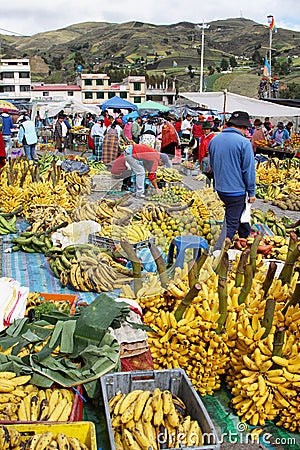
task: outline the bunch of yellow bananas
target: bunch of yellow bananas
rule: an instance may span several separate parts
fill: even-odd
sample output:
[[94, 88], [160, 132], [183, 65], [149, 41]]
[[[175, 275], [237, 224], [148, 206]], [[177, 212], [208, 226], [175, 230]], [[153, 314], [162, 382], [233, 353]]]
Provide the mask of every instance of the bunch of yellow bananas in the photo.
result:
[[108, 401], [116, 446], [119, 450], [129, 448], [136, 450], [153, 448], [153, 450], [158, 450], [164, 441], [166, 448], [180, 448], [183, 446], [202, 446], [202, 431], [198, 422], [192, 419], [189, 414], [184, 417], [178, 410], [182, 411], [185, 415], [186, 407], [182, 400], [167, 390], [162, 391], [158, 388], [154, 388], [153, 392], [146, 390], [134, 390], [127, 394], [119, 392]]
[[92, 186], [92, 182], [90, 174], [79, 175], [78, 172], [74, 171], [70, 172], [63, 175], [64, 184], [65, 184], [68, 191], [72, 196], [76, 197], [80, 194], [85, 195], [89, 195], [91, 192]]
[[74, 437], [67, 436], [63, 433], [59, 433], [56, 435], [49, 431], [42, 433], [35, 434], [29, 438], [25, 436], [15, 428], [11, 426], [0, 425], [0, 447], [2, 450], [17, 449], [37, 450], [44, 449], [66, 449], [85, 450], [89, 450], [87, 446]]
[[149, 203], [143, 207], [139, 214], [141, 218], [142, 221], [146, 222], [146, 223], [150, 221], [151, 222], [155, 221], [155, 222], [159, 221], [163, 222], [166, 216], [168, 215], [163, 206], [159, 205], [155, 205], [154, 203]]
[[17, 413], [19, 421], [54, 421], [65, 422], [69, 420], [73, 405], [74, 399], [74, 394], [71, 390], [65, 389], [45, 389], [47, 390], [39, 389], [34, 387], [28, 394], [27, 396], [21, 399]]
[[0, 193], [0, 206], [4, 211], [5, 212], [10, 212], [24, 205], [24, 193], [22, 188], [18, 186], [10, 185], [6, 185], [2, 183], [0, 186], [1, 186]]

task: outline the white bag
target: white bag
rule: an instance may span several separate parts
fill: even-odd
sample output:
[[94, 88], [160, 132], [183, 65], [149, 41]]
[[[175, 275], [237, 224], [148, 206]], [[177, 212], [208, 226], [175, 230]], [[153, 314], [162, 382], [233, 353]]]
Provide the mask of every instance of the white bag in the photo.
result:
[[240, 223], [250, 223], [251, 217], [251, 208], [252, 204], [248, 202], [248, 197], [247, 195], [246, 200], [245, 207], [243, 211], [240, 219]]

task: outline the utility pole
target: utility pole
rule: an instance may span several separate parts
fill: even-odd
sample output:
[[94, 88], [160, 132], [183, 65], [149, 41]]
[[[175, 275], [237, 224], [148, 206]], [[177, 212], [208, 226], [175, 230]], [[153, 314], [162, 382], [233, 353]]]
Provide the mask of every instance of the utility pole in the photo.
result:
[[209, 28], [209, 25], [205, 24], [203, 19], [202, 25], [197, 25], [198, 28], [202, 30], [201, 48], [200, 59], [200, 81], [199, 90], [201, 94], [203, 91], [203, 75], [204, 69], [203, 71], [204, 53], [204, 30]]

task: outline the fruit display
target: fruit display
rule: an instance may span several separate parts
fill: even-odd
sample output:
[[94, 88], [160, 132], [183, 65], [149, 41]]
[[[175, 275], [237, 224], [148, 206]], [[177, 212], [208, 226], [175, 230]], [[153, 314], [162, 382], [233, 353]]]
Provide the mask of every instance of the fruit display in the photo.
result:
[[156, 176], [157, 182], [163, 181], [166, 182], [178, 182], [182, 181], [183, 177], [183, 175], [179, 173], [178, 169], [172, 168], [166, 168], [158, 167], [157, 171], [156, 172]]
[[56, 226], [62, 223], [68, 224], [72, 223], [72, 218], [69, 212], [66, 211], [66, 209], [58, 205], [53, 206], [51, 205], [32, 205], [27, 208], [24, 214], [26, 219], [30, 225], [26, 230], [35, 233], [41, 233], [46, 232]]
[[14, 214], [10, 221], [9, 219], [8, 221], [0, 212], [0, 235], [4, 235], [12, 233], [17, 233], [17, 229], [16, 224], [17, 216], [15, 215]]
[[0, 372], [0, 378], [1, 382], [0, 391], [0, 406], [1, 404], [0, 420], [11, 421], [67, 421], [70, 417], [74, 400], [74, 393], [67, 389], [48, 389], [44, 390], [30, 384], [31, 376], [19, 376], [14, 372], [7, 371], [5, 372]]
[[10, 450], [18, 449], [29, 450], [40, 450], [44, 449], [55, 450], [55, 449], [62, 450], [72, 449], [77, 450], [89, 450], [89, 448], [76, 437], [70, 437], [62, 433], [53, 434], [52, 431], [36, 434], [19, 432], [18, 429], [9, 426], [1, 425], [0, 428], [0, 448]]
[[165, 187], [161, 189], [161, 193], [159, 194], [152, 194], [149, 200], [153, 202], [153, 201], [157, 201], [157, 202], [170, 205], [178, 203], [181, 203], [181, 197], [175, 193], [173, 189], [165, 188]]
[[33, 310], [35, 318], [40, 318], [42, 314], [51, 312], [54, 310], [69, 314], [71, 313], [71, 305], [69, 301], [65, 300], [58, 300], [50, 299], [47, 301], [45, 301], [42, 295], [38, 292], [29, 292], [27, 299], [25, 315], [27, 317], [30, 310]]
[[271, 210], [267, 210], [266, 212], [256, 209], [251, 209], [251, 225], [259, 224], [263, 224], [267, 226], [276, 236], [286, 236], [287, 232], [286, 225], [287, 227], [287, 223], [285, 223], [283, 218], [281, 219], [277, 217], [275, 213]]
[[161, 390], [155, 387], [153, 391], [136, 389], [125, 395], [120, 391], [108, 401], [115, 441], [117, 449], [130, 448], [137, 449], [150, 448], [157, 449], [162, 448], [162, 436], [166, 436], [165, 441], [166, 448], [180, 448], [183, 446], [202, 446], [202, 431], [199, 423], [186, 413], [187, 407], [183, 401], [168, 390]]
[[74, 221], [78, 222], [84, 220], [92, 220], [97, 222], [103, 225], [111, 225], [113, 221], [115, 222], [121, 221], [125, 219], [129, 220], [133, 214], [132, 210], [122, 206], [124, 199], [115, 200], [103, 198], [101, 198], [97, 201], [88, 201], [85, 196], [81, 196], [78, 201], [76, 207], [73, 212], [73, 217]]
[[[289, 240], [289, 255], [285, 264], [278, 277], [274, 277], [276, 264], [272, 263], [267, 268], [261, 255], [256, 254], [261, 235], [257, 237], [249, 250], [242, 253], [232, 264], [230, 271], [225, 248], [218, 258], [208, 257], [201, 268], [195, 284], [190, 282], [191, 270], [185, 265], [184, 269], [176, 268], [175, 273], [165, 286], [155, 277], [151, 282], [157, 287], [152, 291], [145, 283], [135, 297], [144, 310], [144, 321], [153, 329], [147, 334], [155, 369], [166, 368], [183, 368], [201, 395], [211, 394], [220, 387], [221, 375], [226, 375], [227, 384], [233, 395], [231, 403], [242, 420], [254, 425], [264, 425], [266, 420], [280, 419], [276, 423], [294, 431], [300, 430], [300, 423], [293, 411], [298, 411], [297, 393], [300, 385], [298, 332], [300, 316], [298, 301], [299, 297], [299, 273], [293, 269], [300, 254], [300, 243], [292, 233]], [[131, 295], [126, 288], [123, 295]]]
[[72, 245], [68, 246], [63, 249], [54, 247], [48, 251], [49, 261], [49, 265], [56, 277], [60, 279], [62, 286], [65, 287], [69, 284], [76, 290], [84, 292], [111, 292], [116, 288], [120, 288], [123, 284], [131, 281], [131, 271], [116, 261], [108, 254], [94, 245], [84, 244], [80, 245]]
[[138, 222], [133, 223], [126, 226], [120, 226], [115, 224], [103, 226], [99, 234], [101, 236], [110, 238], [117, 242], [123, 239], [127, 240], [132, 244], [147, 240], [151, 237], [151, 233], [149, 229], [145, 228], [142, 223]]

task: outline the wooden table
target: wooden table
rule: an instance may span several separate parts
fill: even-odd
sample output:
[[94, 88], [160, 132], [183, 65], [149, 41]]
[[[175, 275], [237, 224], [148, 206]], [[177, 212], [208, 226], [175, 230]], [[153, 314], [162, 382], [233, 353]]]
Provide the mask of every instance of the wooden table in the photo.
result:
[[256, 149], [256, 155], [258, 154], [265, 155], [269, 157], [276, 157], [279, 159], [293, 158], [295, 155], [295, 151], [281, 150], [277, 150], [274, 148], [269, 147], [265, 147], [257, 146]]

